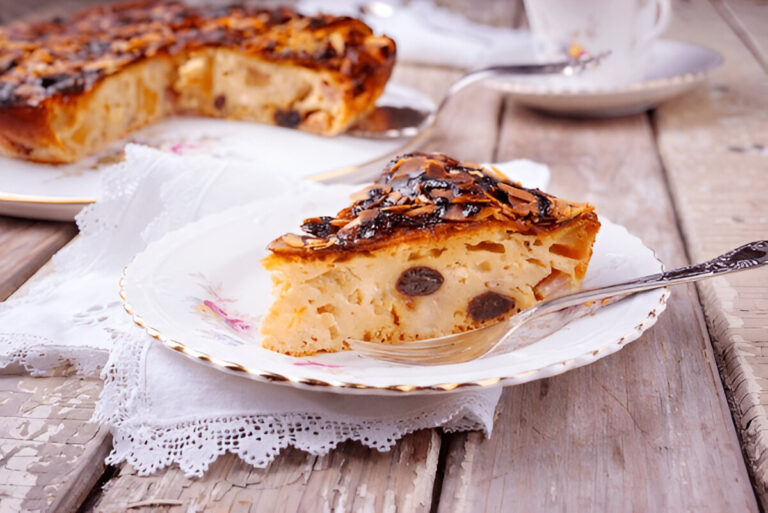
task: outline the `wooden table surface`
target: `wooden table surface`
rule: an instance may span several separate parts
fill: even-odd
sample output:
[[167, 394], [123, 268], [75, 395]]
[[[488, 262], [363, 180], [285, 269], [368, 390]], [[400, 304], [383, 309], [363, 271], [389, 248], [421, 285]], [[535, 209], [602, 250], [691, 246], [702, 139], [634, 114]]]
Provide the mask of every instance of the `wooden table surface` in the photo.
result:
[[[757, 511], [768, 506], [768, 269], [676, 288], [658, 324], [621, 352], [565, 374], [504, 390], [491, 439], [477, 433], [449, 434], [427, 429], [405, 436], [390, 453], [381, 453], [347, 442], [326, 456], [314, 456], [289, 448], [266, 469], [253, 469], [232, 455], [221, 457], [202, 479], [188, 479], [175, 467], [141, 478], [129, 466], [105, 467], [103, 461], [111, 446], [109, 433], [87, 422], [102, 385], [97, 380], [71, 376], [33, 378], [14, 368], [0, 375], [0, 511], [254, 511], [661, 511]], [[594, 203], [599, 213], [639, 235], [669, 267], [707, 258], [745, 242], [768, 237], [768, 4], [760, 0], [674, 1], [674, 20], [667, 36], [702, 44], [721, 51], [727, 61], [708, 84], [647, 114], [605, 120], [575, 120], [548, 116], [519, 107], [503, 95], [477, 85], [452, 103], [425, 149], [445, 151], [459, 158], [483, 162], [525, 157], [551, 166], [553, 194]], [[76, 234], [75, 225], [0, 217], [0, 300], [9, 296]], [[526, 18], [518, 1], [441, 1], [473, 19], [502, 26], [521, 26]], [[0, 0], [0, 22], [65, 13], [97, 1]], [[393, 79], [439, 97], [461, 70], [398, 64]]]

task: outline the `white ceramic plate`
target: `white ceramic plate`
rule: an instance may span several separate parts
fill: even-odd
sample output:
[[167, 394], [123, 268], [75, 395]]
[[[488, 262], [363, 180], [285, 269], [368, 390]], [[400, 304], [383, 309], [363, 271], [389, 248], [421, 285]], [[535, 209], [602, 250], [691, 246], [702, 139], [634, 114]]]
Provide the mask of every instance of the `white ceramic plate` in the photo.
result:
[[724, 58], [718, 52], [702, 46], [673, 40], [659, 40], [653, 43], [649, 67], [643, 80], [623, 87], [609, 88], [576, 88], [567, 84], [567, 78], [539, 76], [503, 78], [489, 81], [489, 85], [508, 93], [514, 101], [527, 106], [554, 113], [574, 116], [593, 117], [609, 117], [633, 114], [645, 111], [692, 88], [702, 82], [710, 72], [722, 64]]
[[[246, 377], [320, 390], [348, 393], [391, 394], [444, 392], [468, 388], [517, 384], [561, 373], [597, 360], [620, 349], [652, 325], [665, 308], [668, 290], [650, 291], [599, 310], [595, 315], [577, 320], [539, 342], [512, 352], [496, 354], [468, 363], [425, 367], [408, 366], [372, 360], [352, 351], [295, 358], [260, 348], [258, 329], [260, 319], [271, 300], [269, 275], [258, 264], [268, 242], [285, 231], [294, 231], [304, 217], [337, 211], [346, 201], [350, 188], [304, 183], [289, 198], [280, 197], [209, 217], [169, 234], [143, 251], [125, 270], [120, 289], [125, 306], [136, 322], [165, 345], [209, 366]], [[584, 286], [589, 287], [657, 272], [662, 268], [652, 251], [622, 227], [603, 220]]]
[[[252, 163], [254, 169], [282, 173], [291, 178], [301, 179], [360, 164], [391, 153], [406, 144], [408, 140], [370, 140], [341, 136], [332, 138], [317, 136], [294, 130], [254, 123], [195, 117], [178, 117], [164, 120], [144, 128], [115, 143], [105, 150], [71, 165], [50, 165], [0, 157], [0, 214], [52, 220], [71, 220], [84, 206], [97, 200], [100, 195], [100, 171], [121, 159], [126, 142], [135, 142], [179, 154], [202, 154]], [[428, 97], [410, 88], [389, 84], [379, 103], [434, 108], [434, 104]]]

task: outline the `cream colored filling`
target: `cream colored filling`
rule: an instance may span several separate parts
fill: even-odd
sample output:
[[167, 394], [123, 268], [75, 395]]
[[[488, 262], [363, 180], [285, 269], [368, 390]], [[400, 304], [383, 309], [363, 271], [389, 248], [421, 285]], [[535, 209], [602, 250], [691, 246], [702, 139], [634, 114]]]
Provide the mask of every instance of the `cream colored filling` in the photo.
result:
[[343, 86], [335, 82], [330, 73], [256, 59], [234, 51], [223, 49], [209, 49], [196, 52], [181, 66], [174, 88], [179, 94], [178, 103], [180, 110], [261, 122], [275, 123], [275, 111], [295, 111], [302, 122], [302, 129], [330, 135], [340, 132], [346, 127], [347, 117]]
[[[265, 259], [265, 267], [272, 272], [274, 301], [261, 324], [262, 347], [293, 355], [313, 354], [318, 351], [338, 351], [343, 349], [345, 337], [388, 343], [427, 338], [475, 328], [497, 320], [478, 321], [468, 314], [469, 301], [485, 292], [493, 292], [511, 298], [515, 307], [498, 317], [507, 316], [525, 308], [557, 289], [578, 287], [591, 254], [591, 241], [576, 222], [569, 226], [541, 237], [511, 233], [499, 227], [479, 230], [434, 243], [402, 243], [367, 253], [357, 253], [343, 261], [324, 259], [302, 261], [273, 255]], [[426, 266], [441, 273], [444, 281], [438, 290], [427, 296], [405, 296], [395, 286], [403, 271], [416, 266]]]
[[145, 125], [176, 112], [231, 118], [277, 124], [276, 113], [282, 110], [301, 129], [325, 135], [335, 135], [345, 130], [354, 120], [354, 102], [373, 100], [378, 96], [378, 91], [364, 93], [355, 99], [348, 90], [351, 84], [337, 81], [332, 73], [285, 64], [274, 63], [227, 49], [205, 49], [173, 57], [156, 57], [139, 62], [103, 80], [89, 92], [69, 99], [51, 109], [49, 125], [56, 142], [29, 145], [29, 141], [0, 140], [0, 152], [11, 156], [50, 162], [71, 162], [97, 150]]
[[175, 66], [171, 58], [156, 58], [138, 63], [102, 82], [89, 93], [74, 100], [72, 104], [52, 109], [50, 123], [51, 128], [59, 144], [35, 147], [31, 157], [40, 160], [74, 160], [105, 146], [128, 133], [170, 114], [174, 108], [167, 100], [166, 89], [175, 73]]

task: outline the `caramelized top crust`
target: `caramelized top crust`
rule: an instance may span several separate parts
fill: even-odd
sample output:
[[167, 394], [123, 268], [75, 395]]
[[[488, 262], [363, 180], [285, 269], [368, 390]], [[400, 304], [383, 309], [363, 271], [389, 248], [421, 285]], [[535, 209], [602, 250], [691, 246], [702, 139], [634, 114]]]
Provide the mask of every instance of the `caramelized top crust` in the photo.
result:
[[507, 230], [523, 233], [537, 233], [550, 230], [579, 216], [590, 213], [594, 216], [594, 209], [591, 205], [570, 203], [536, 189], [528, 189], [511, 181], [497, 170], [459, 161], [440, 153], [413, 153], [398, 157], [391, 161], [376, 182], [351, 197], [353, 204], [339, 212], [335, 217], [318, 217], [305, 220], [300, 228], [308, 235], [285, 234], [269, 244], [269, 249], [274, 253], [286, 255], [309, 256], [352, 251], [366, 251], [408, 239], [428, 236], [441, 236], [453, 231], [501, 222]]
[[47, 98], [57, 95], [78, 94], [88, 90], [101, 78], [117, 72], [134, 62], [159, 54], [172, 54], [212, 46], [224, 46], [255, 55], [264, 59], [337, 72], [352, 78], [357, 94], [364, 90], [366, 79], [383, 65], [391, 64], [395, 55], [395, 43], [386, 36], [375, 36], [367, 25], [354, 18], [325, 15], [307, 17], [287, 8], [268, 9], [239, 6], [188, 6], [180, 2], [148, 0], [87, 9], [67, 20], [59, 19], [31, 24], [19, 23], [0, 28], [0, 108], [38, 105]]

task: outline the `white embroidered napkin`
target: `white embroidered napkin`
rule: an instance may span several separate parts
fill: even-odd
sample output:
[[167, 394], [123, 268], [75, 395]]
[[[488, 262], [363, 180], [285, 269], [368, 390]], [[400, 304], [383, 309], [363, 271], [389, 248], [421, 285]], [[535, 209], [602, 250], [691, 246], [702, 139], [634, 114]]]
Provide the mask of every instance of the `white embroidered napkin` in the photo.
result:
[[[245, 164], [198, 156], [180, 156], [129, 144], [125, 161], [104, 173], [103, 199], [78, 214], [81, 236], [54, 257], [55, 271], [32, 286], [26, 295], [0, 304], [0, 368], [16, 362], [25, 365], [32, 374], [43, 374], [68, 362], [82, 374], [93, 374], [103, 367], [104, 388], [93, 419], [111, 426], [115, 445], [108, 462], [128, 461], [144, 475], [176, 462], [189, 475], [201, 475], [218, 455], [231, 451], [255, 466], [266, 466], [284, 446], [292, 445], [317, 455], [324, 453], [349, 438], [381, 450], [391, 447], [400, 436], [418, 429], [440, 426], [447, 430], [482, 430], [489, 436], [500, 388], [438, 396], [380, 397], [353, 396], [300, 390], [278, 385], [264, 384], [212, 370], [161, 346], [131, 321], [119, 302], [117, 284], [122, 268], [140, 251], [169, 232], [208, 215], [268, 198], [300, 186]], [[545, 187], [549, 175], [546, 167], [525, 160], [504, 164], [504, 169], [530, 186]]]

